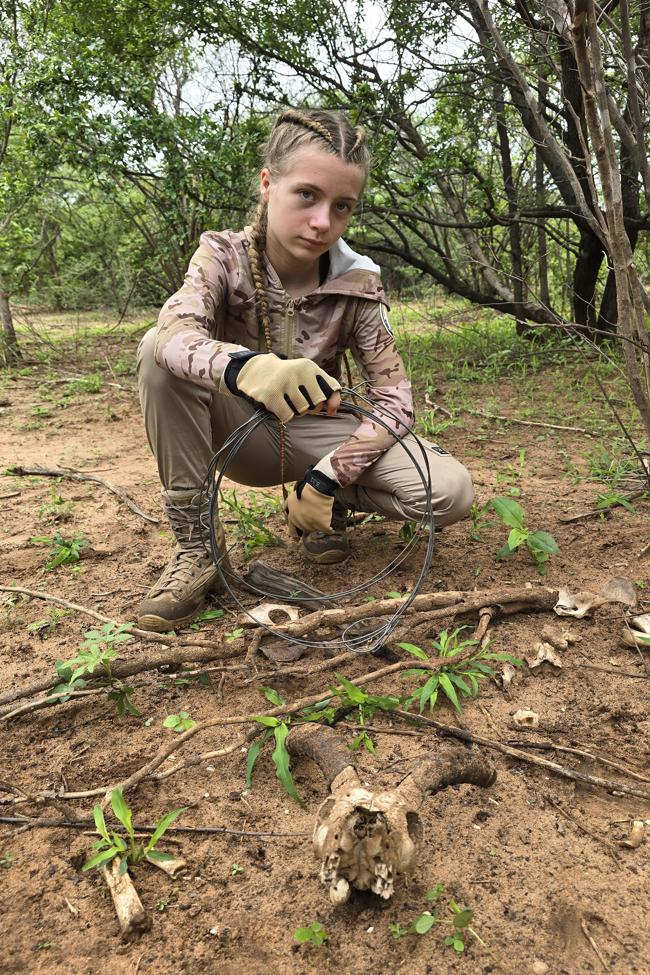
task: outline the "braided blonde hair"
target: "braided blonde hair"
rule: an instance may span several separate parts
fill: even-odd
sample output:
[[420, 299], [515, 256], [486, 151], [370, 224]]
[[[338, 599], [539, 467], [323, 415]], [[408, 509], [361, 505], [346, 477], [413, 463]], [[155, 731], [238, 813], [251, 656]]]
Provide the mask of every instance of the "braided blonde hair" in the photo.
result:
[[[366, 178], [370, 167], [370, 157], [367, 146], [365, 130], [361, 125], [353, 126], [344, 113], [322, 110], [287, 108], [279, 114], [269, 137], [262, 147], [262, 162], [273, 178], [278, 178], [292, 155], [301, 148], [314, 144], [342, 160], [359, 166]], [[268, 297], [264, 278], [262, 254], [266, 245], [267, 221], [267, 203], [261, 199], [253, 218], [251, 238], [248, 250], [249, 261], [255, 288], [255, 305], [258, 322], [264, 334], [267, 352], [272, 352]]]

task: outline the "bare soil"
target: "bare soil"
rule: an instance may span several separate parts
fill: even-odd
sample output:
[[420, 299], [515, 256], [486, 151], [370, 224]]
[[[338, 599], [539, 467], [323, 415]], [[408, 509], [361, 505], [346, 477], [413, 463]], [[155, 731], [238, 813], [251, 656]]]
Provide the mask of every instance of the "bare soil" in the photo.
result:
[[[650, 819], [650, 802], [583, 785], [492, 752], [499, 778], [489, 791], [458, 786], [427, 800], [423, 808], [425, 835], [414, 877], [401, 881], [390, 903], [361, 893], [334, 909], [320, 883], [309, 837], [315, 811], [327, 792], [316, 767], [298, 762], [293, 777], [307, 808], [302, 809], [281, 791], [268, 750], [259, 759], [252, 790], [245, 789], [245, 754], [240, 751], [158, 781], [148, 779], [128, 796], [136, 822], [150, 823], [172, 807], [187, 806], [180, 823], [242, 830], [244, 835], [176, 835], [163, 847], [187, 858], [189, 871], [174, 881], [147, 864], [134, 870], [135, 883], [154, 927], [134, 943], [121, 944], [112, 904], [98, 872], [80, 872], [94, 839], [79, 829], [0, 826], [0, 925], [3, 973], [221, 973], [225, 975], [407, 972], [470, 975], [492, 972], [643, 975], [650, 972], [648, 839], [634, 850], [619, 846], [635, 819]], [[632, 512], [616, 507], [609, 516], [565, 524], [560, 518], [592, 508], [601, 486], [586, 480], [586, 457], [599, 440], [572, 433], [496, 423], [466, 413], [441, 439], [472, 470], [479, 504], [516, 487], [530, 526], [551, 532], [561, 548], [543, 581], [525, 551], [499, 563], [494, 558], [507, 533], [496, 521], [473, 540], [470, 520], [443, 530], [424, 591], [486, 589], [504, 585], [597, 590], [613, 575], [636, 582], [642, 613], [648, 606], [648, 500], [636, 500]], [[530, 656], [544, 625], [570, 630], [577, 642], [562, 655], [562, 671], [522, 669], [507, 689], [491, 681], [457, 713], [440, 701], [435, 717], [488, 737], [587, 748], [646, 777], [647, 786], [607, 766], [560, 752], [536, 752], [571, 767], [650, 790], [647, 658], [622, 643], [622, 606], [608, 605], [583, 620], [565, 620], [545, 612], [498, 618], [491, 627], [492, 649]], [[269, 708], [259, 688], [269, 684], [288, 700], [327, 690], [335, 678], [328, 672], [300, 679], [284, 675], [282, 666], [251, 683], [245, 670], [213, 675], [208, 686], [175, 683], [155, 672], [133, 680], [139, 716], [117, 717], [112, 703], [101, 696], [44, 709], [1, 724], [0, 814], [91, 816], [93, 799], [27, 805], [14, 803], [3, 782], [32, 793], [81, 791], [118, 782], [145, 763], [172, 733], [161, 725], [167, 715], [185, 710], [194, 718], [256, 713]], [[141, 421], [132, 367], [138, 333], [104, 335], [83, 349], [62, 345], [28, 375], [12, 374], [2, 391], [2, 469], [12, 464], [66, 465], [97, 472], [130, 494], [145, 511], [160, 516], [159, 484]], [[62, 481], [55, 490], [73, 506], [71, 520], [54, 526], [38, 514], [51, 499], [51, 480], [8, 476], [0, 481], [2, 584], [50, 592], [124, 622], [134, 619], [138, 600], [166, 563], [172, 540], [164, 524], [147, 524], [99, 485]], [[44, 640], [26, 626], [49, 616], [54, 604], [33, 600], [3, 607], [0, 659], [1, 693], [53, 673], [55, 660], [72, 657], [93, 620], [71, 611]], [[502, 378], [471, 389], [472, 408], [529, 416], [577, 425], [590, 426], [591, 409], [576, 403], [574, 379], [548, 367], [527, 380]], [[302, 563], [277, 517], [271, 524], [288, 544], [257, 555], [327, 591], [369, 577], [396, 554], [399, 526], [373, 522], [354, 531], [354, 555], [349, 565], [317, 570]], [[438, 746], [435, 733], [402, 734], [406, 727], [379, 715], [373, 721], [376, 752], [356, 754], [363, 780], [385, 788], [399, 783], [416, 757]], [[473, 927], [489, 949], [469, 935], [463, 955], [442, 944], [451, 927], [436, 926], [426, 935], [391, 936], [388, 924], [408, 924], [429, 906], [425, 894], [440, 882], [446, 887], [437, 911], [448, 920], [450, 898], [475, 910]], [[77, 566], [45, 571], [46, 550], [30, 537], [83, 532], [91, 547]], [[212, 728], [176, 756], [224, 747], [241, 728]], [[222, 644], [241, 616], [224, 601], [226, 618], [202, 625], [200, 636]], [[420, 561], [418, 555], [371, 594], [408, 590]], [[294, 930], [320, 920], [330, 937], [323, 947], [295, 944]], [[100, 391], [92, 393], [52, 381], [100, 373]], [[522, 707], [539, 712], [539, 729], [516, 729], [511, 715]], [[344, 670], [351, 680], [378, 666], [377, 660], [361, 656]], [[120, 646], [120, 656], [129, 660], [153, 646], [135, 641]], [[406, 682], [386, 679], [372, 690], [398, 694]], [[434, 376], [436, 401], [445, 403], [447, 380]], [[431, 633], [458, 623], [451, 615]], [[294, 835], [245, 836], [267, 831]], [[247, 640], [232, 645], [245, 654]], [[341, 729], [351, 742], [356, 730]]]

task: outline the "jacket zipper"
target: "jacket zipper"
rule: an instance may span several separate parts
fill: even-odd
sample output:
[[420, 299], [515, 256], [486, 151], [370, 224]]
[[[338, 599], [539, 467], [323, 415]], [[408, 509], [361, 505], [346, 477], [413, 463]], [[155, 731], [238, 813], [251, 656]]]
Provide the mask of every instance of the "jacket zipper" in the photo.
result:
[[294, 327], [295, 305], [295, 299], [289, 295], [285, 307], [285, 317], [284, 321], [285, 331], [285, 353], [287, 358], [291, 358], [293, 347]]

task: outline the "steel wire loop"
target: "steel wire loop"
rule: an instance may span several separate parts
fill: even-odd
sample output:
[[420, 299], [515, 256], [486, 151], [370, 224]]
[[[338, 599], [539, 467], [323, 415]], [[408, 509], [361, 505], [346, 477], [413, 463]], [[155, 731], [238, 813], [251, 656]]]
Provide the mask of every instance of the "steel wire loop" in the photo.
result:
[[[209, 503], [208, 536], [206, 540], [204, 522], [201, 518], [202, 540], [220, 574], [223, 585], [237, 606], [269, 634], [277, 638], [306, 647], [353, 650], [360, 653], [369, 653], [385, 642], [417, 595], [428, 572], [433, 554], [435, 528], [432, 504], [431, 479], [424, 446], [419, 437], [410, 430], [401, 435], [376, 414], [381, 413], [398, 427], [404, 424], [391, 411], [373, 402], [358, 392], [343, 388], [340, 393], [348, 398], [354, 396], [354, 406], [348, 402], [341, 403], [340, 411], [370, 418], [401, 444], [414, 467], [424, 489], [426, 501], [425, 510], [410, 539], [398, 555], [373, 576], [359, 584], [318, 598], [323, 602], [336, 602], [367, 590], [371, 586], [383, 580], [405, 561], [413, 550], [418, 547], [423, 534], [427, 534], [427, 543], [421, 567], [408, 597], [388, 619], [357, 635], [349, 634], [351, 630], [370, 620], [377, 624], [377, 619], [370, 616], [347, 625], [339, 639], [314, 641], [283, 633], [257, 620], [243, 604], [230, 583], [235, 584], [260, 596], [278, 598], [280, 594], [261, 589], [244, 580], [229, 568], [224, 568], [224, 560], [235, 547], [234, 543], [221, 554], [218, 550], [218, 541], [215, 527], [218, 523], [218, 500], [222, 482], [233, 459], [244, 446], [251, 435], [263, 424], [277, 419], [266, 410], [260, 409], [233, 431], [211, 460], [201, 491], [201, 511], [205, 502]], [[407, 443], [407, 437], [414, 441], [422, 457], [421, 464]], [[288, 603], [301, 601], [301, 596], [281, 596], [282, 600]], [[359, 405], [359, 400], [371, 407], [371, 411]]]

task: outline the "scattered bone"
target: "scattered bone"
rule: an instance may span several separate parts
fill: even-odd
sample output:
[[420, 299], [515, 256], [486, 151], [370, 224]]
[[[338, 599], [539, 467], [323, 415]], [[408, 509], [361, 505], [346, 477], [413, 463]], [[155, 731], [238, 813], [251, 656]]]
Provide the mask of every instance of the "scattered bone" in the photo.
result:
[[285, 623], [289, 621], [295, 621], [299, 619], [299, 612], [296, 606], [270, 602], [264, 602], [252, 609], [246, 610], [248, 618], [258, 625], [265, 625], [272, 626], [279, 623]]
[[646, 649], [650, 650], [650, 614], [643, 614], [632, 618], [624, 627], [623, 634], [623, 642], [632, 647]]
[[287, 745], [292, 755], [309, 757], [318, 764], [330, 784], [330, 794], [318, 811], [313, 838], [314, 850], [321, 863], [320, 879], [328, 888], [332, 904], [342, 904], [348, 900], [351, 887], [361, 890], [370, 890], [386, 900], [393, 896], [395, 876], [410, 872], [416, 861], [416, 845], [423, 835], [418, 812], [425, 797], [453, 784], [465, 782], [486, 787], [494, 782], [496, 775], [491, 765], [471, 750], [440, 744], [435, 757], [424, 760], [392, 791], [374, 792], [361, 783], [350, 759], [349, 751], [333, 729], [321, 726], [304, 725], [293, 728], [287, 739]]
[[645, 832], [646, 821], [642, 820], [634, 820], [629, 837], [620, 841], [620, 845], [627, 848], [635, 849], [639, 847], [643, 841]]
[[548, 643], [558, 651], [565, 651], [569, 649], [571, 644], [580, 642], [580, 638], [575, 636], [568, 630], [564, 630], [560, 633], [553, 627], [549, 625], [545, 625], [542, 629], [541, 634], [542, 641]]
[[535, 728], [539, 727], [539, 716], [537, 712], [525, 709], [519, 709], [514, 713], [512, 717], [514, 724], [518, 727], [526, 727]]
[[187, 864], [185, 860], [180, 858], [174, 858], [167, 860], [161, 860], [153, 859], [149, 856], [144, 857], [149, 863], [165, 872], [169, 876], [173, 879], [180, 875], [183, 872], [187, 870]]
[[509, 687], [517, 673], [517, 669], [510, 663], [505, 663], [501, 671], [498, 675], [501, 681], [501, 686], [505, 689]]
[[637, 604], [637, 592], [633, 583], [623, 578], [615, 577], [608, 581], [597, 595], [585, 591], [574, 594], [570, 593], [568, 589], [561, 589], [554, 609], [557, 614], [563, 616], [572, 616], [576, 618], [582, 618], [595, 609], [608, 603], [619, 602], [633, 609]]
[[108, 866], [102, 869], [102, 874], [111, 894], [119, 922], [122, 941], [127, 941], [150, 928], [152, 923], [145, 911], [128, 872], [120, 873], [120, 860], [117, 856]]
[[64, 897], [65, 904], [73, 917], [77, 917], [79, 914], [79, 909], [74, 905], [70, 901], [67, 897]]
[[552, 668], [555, 673], [559, 672], [563, 667], [562, 661], [550, 643], [544, 642], [539, 642], [534, 645], [535, 656], [527, 656], [526, 660], [531, 671], [539, 669], [544, 663], [548, 663]]

